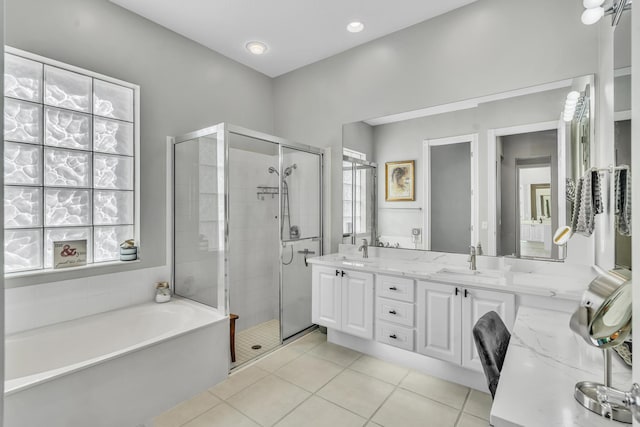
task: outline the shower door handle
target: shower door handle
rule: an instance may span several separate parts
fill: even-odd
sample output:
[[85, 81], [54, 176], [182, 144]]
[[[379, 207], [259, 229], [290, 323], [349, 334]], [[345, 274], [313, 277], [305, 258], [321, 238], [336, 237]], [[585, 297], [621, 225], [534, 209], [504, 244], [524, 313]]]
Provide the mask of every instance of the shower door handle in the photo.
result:
[[306, 247], [305, 249], [301, 251], [297, 251], [298, 254], [304, 254], [304, 256], [303, 258], [305, 267], [308, 267], [307, 256], [310, 255], [314, 255], [315, 253], [315, 251], [309, 251]]

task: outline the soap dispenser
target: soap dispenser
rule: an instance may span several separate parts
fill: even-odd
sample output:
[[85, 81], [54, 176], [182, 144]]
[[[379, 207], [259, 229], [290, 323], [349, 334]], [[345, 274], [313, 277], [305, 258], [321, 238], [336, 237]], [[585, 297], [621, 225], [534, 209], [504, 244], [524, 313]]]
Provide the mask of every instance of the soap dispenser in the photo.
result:
[[168, 282], [158, 282], [156, 285], [156, 292], [155, 301], [158, 303], [163, 303], [168, 302], [171, 298], [171, 293]]

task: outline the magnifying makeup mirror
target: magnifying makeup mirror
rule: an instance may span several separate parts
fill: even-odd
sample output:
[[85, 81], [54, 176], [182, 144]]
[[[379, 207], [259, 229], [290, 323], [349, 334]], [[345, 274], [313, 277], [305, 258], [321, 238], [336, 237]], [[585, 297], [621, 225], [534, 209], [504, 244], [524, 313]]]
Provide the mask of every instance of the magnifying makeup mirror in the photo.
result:
[[616, 403], [608, 401], [604, 403], [601, 395], [605, 389], [616, 391], [611, 385], [611, 348], [624, 342], [631, 330], [632, 320], [632, 290], [631, 281], [627, 281], [614, 291], [603, 303], [598, 309], [590, 321], [588, 327], [589, 343], [594, 346], [603, 349], [604, 359], [604, 384], [585, 381], [576, 384], [574, 394], [576, 400], [586, 408], [607, 418], [630, 424], [632, 420], [632, 413], [622, 402]]

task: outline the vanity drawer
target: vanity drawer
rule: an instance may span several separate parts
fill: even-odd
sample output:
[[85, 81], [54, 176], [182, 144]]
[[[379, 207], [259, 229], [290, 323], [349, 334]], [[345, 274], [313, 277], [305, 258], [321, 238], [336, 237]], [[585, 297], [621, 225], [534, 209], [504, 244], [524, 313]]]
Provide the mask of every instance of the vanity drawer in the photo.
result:
[[400, 324], [410, 327], [414, 327], [414, 305], [410, 303], [397, 301], [379, 297], [376, 300], [376, 315], [377, 319]]
[[378, 296], [409, 302], [414, 302], [415, 298], [414, 287], [414, 280], [405, 278], [401, 278], [390, 276], [380, 275], [376, 275], [376, 291]]
[[376, 340], [379, 342], [401, 348], [410, 351], [414, 351], [414, 333], [413, 329], [408, 328], [396, 325], [393, 325], [382, 322], [377, 322], [376, 331]]

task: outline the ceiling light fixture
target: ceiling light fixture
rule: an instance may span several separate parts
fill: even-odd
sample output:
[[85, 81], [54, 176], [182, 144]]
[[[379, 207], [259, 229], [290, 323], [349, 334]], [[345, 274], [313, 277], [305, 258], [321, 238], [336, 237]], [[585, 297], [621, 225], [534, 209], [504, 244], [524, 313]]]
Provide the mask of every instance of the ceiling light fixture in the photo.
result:
[[349, 23], [346, 28], [349, 32], [353, 33], [357, 33], [363, 31], [364, 27], [363, 23], [358, 21], [354, 21]]
[[631, 9], [632, 0], [614, 0], [613, 6], [605, 10], [603, 6], [604, 0], [583, 0], [583, 5], [585, 9], [581, 16], [582, 23], [586, 25], [591, 25], [597, 23], [604, 15], [612, 15], [612, 25], [613, 27], [617, 26], [623, 12]]
[[267, 45], [265, 43], [257, 41], [251, 41], [246, 44], [246, 49], [251, 53], [255, 55], [261, 55], [265, 53], [268, 49]]

